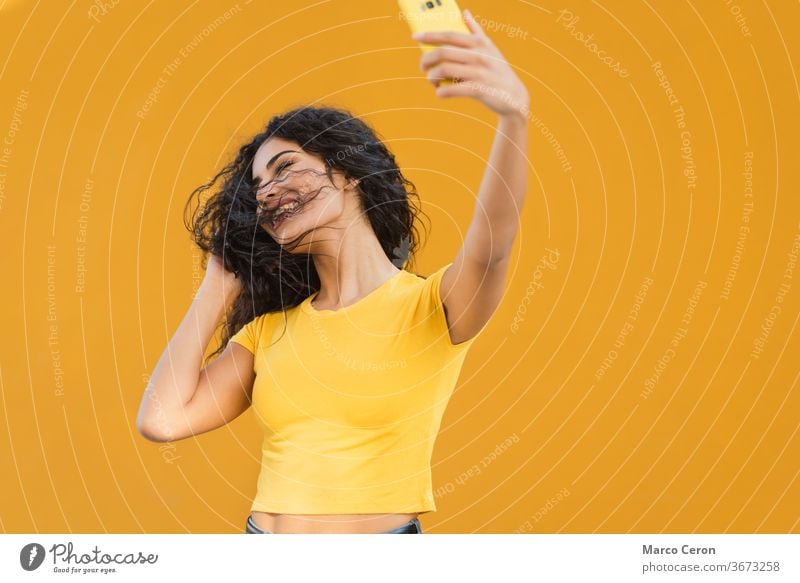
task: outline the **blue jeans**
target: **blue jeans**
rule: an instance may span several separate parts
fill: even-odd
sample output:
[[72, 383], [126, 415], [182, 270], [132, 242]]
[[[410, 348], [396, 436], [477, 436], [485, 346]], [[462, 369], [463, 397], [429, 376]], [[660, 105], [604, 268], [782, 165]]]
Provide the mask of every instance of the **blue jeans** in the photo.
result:
[[[384, 531], [379, 534], [422, 534], [421, 525], [417, 517], [400, 526], [390, 530]], [[256, 525], [249, 515], [246, 522], [246, 527], [245, 534], [274, 534], [268, 531], [265, 531]]]

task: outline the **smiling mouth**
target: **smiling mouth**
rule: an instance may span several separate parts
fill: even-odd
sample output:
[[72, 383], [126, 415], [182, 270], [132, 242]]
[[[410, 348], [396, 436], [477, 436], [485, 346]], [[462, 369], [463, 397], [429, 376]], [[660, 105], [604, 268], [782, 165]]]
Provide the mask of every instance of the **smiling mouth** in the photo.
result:
[[279, 210], [270, 217], [269, 223], [272, 228], [276, 228], [300, 212], [300, 208], [299, 204], [295, 202], [293, 205], [287, 205], [287, 207]]

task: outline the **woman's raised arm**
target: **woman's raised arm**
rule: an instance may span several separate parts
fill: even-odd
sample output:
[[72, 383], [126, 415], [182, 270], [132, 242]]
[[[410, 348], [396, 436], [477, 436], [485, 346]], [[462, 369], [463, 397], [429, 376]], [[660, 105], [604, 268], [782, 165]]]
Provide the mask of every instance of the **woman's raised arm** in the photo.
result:
[[[436, 95], [442, 98], [469, 97], [480, 101], [499, 116], [494, 140], [486, 169], [480, 187], [473, 217], [461, 247], [451, 265], [442, 276], [440, 291], [453, 343], [460, 343], [474, 337], [486, 324], [500, 303], [504, 292], [512, 246], [518, 230], [519, 218], [527, 190], [527, 123], [530, 113], [530, 98], [527, 88], [499, 50], [469, 12], [464, 11], [465, 22], [471, 33], [451, 32], [431, 32], [415, 34], [415, 40], [439, 46], [422, 56], [420, 66], [430, 82], [437, 86]], [[461, 82], [442, 86], [440, 80], [457, 77]]]

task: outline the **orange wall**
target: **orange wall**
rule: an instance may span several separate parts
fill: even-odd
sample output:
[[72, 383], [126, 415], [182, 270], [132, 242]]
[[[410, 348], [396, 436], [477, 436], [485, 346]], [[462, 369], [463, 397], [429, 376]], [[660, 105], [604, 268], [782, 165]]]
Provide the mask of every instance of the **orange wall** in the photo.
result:
[[[468, 4], [531, 90], [530, 184], [504, 302], [471, 352], [441, 428], [433, 462], [438, 511], [422, 517], [427, 532], [800, 532], [798, 341], [800, 222], [800, 91], [798, 84], [800, 6], [789, 2], [475, 2]], [[437, 99], [417, 68], [419, 55], [393, 2], [55, 2], [0, 1], [0, 214], [3, 326], [0, 342], [0, 488], [0, 530], [7, 532], [241, 532], [255, 490], [260, 436], [250, 411], [224, 429], [161, 447], [138, 436], [135, 420], [145, 381], [188, 306], [202, 271], [180, 219], [190, 190], [209, 179], [270, 116], [296, 104], [319, 101], [349, 108], [376, 127], [416, 185], [434, 227], [416, 266], [425, 274], [453, 258], [470, 218], [493, 134], [494, 114], [475, 101]]]

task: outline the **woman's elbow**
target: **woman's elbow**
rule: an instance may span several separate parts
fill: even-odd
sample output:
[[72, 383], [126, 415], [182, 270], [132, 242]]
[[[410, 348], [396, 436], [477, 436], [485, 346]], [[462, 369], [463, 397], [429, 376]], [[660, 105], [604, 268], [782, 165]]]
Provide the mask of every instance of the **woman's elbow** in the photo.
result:
[[147, 425], [143, 425], [137, 422], [136, 428], [140, 435], [149, 441], [157, 443], [162, 443], [168, 441], [163, 434], [153, 430], [153, 428]]
[[161, 443], [175, 441], [176, 437], [163, 422], [159, 423], [158, 420], [151, 419], [144, 415], [140, 414], [136, 422], [136, 428], [140, 435], [149, 441], [157, 443]]

